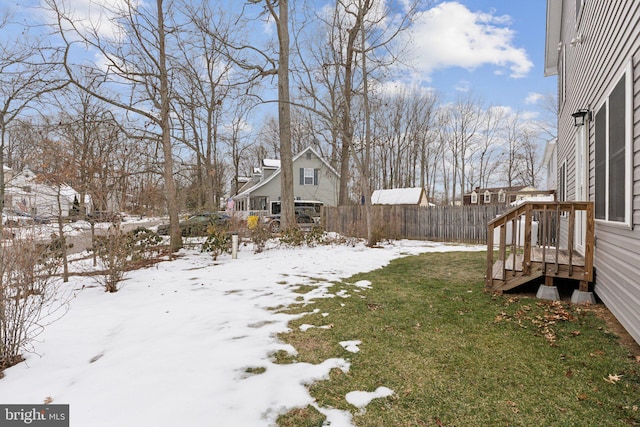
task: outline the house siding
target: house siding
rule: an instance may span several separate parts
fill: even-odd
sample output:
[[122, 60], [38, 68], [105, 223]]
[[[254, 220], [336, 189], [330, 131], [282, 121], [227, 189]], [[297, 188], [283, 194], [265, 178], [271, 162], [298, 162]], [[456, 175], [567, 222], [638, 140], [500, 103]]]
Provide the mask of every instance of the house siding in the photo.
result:
[[[312, 200], [321, 202], [328, 206], [337, 206], [338, 196], [339, 177], [336, 171], [332, 170], [317, 154], [314, 150], [307, 148], [293, 158], [293, 182], [294, 198], [301, 200]], [[251, 199], [262, 197], [266, 197], [266, 207], [268, 208], [271, 202], [280, 201], [281, 187], [281, 177], [280, 170], [278, 169], [262, 180], [254, 183], [254, 185], [244, 190], [233, 198], [240, 198], [249, 197], [248, 195], [240, 196], [245, 192], [250, 192]], [[300, 168], [307, 168], [314, 169], [314, 183], [313, 185], [300, 185]], [[247, 203], [243, 210], [250, 210], [249, 202]], [[252, 190], [253, 186], [258, 187]], [[315, 177], [317, 173], [317, 182]]]
[[[631, 171], [631, 227], [596, 220], [595, 235], [596, 241], [594, 265], [596, 270], [594, 291], [635, 339], [640, 343], [640, 236], [640, 144], [640, 2], [619, 0], [611, 1], [586, 1], [579, 24], [575, 22], [575, 0], [564, 0], [561, 40], [566, 51], [566, 96], [559, 106], [558, 165], [567, 160], [567, 195], [569, 200], [575, 199], [575, 165], [574, 128], [571, 114], [579, 109], [587, 108], [595, 114], [601, 107], [631, 62], [632, 100], [632, 123], [627, 131], [631, 132], [633, 165]], [[589, 200], [595, 200], [595, 126], [592, 120], [588, 125], [589, 150], [588, 173], [588, 188]], [[570, 47], [570, 41], [581, 34], [584, 41]]]

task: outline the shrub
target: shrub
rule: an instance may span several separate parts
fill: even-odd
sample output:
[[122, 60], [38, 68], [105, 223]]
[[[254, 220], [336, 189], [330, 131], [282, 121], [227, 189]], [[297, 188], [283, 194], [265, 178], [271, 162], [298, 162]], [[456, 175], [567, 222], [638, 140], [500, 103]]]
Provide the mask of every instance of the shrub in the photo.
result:
[[68, 299], [62, 296], [55, 284], [55, 274], [60, 265], [60, 259], [47, 255], [49, 248], [30, 239], [16, 239], [10, 244], [0, 244], [0, 371], [21, 361], [21, 352], [28, 348], [30, 344], [42, 330], [47, 321], [55, 320], [52, 316], [61, 311], [65, 306]]
[[98, 276], [98, 280], [104, 287], [106, 292], [117, 292], [118, 288], [118, 284], [122, 281], [133, 259], [131, 248], [131, 241], [128, 236], [122, 233], [119, 227], [116, 227], [111, 233], [105, 236], [97, 236], [94, 242], [93, 249], [105, 274]]
[[287, 246], [302, 246], [305, 242], [305, 233], [301, 229], [295, 226], [282, 231], [280, 238], [281, 243]]
[[267, 226], [261, 223], [257, 223], [251, 228], [250, 226], [250, 238], [254, 245], [254, 253], [260, 253], [265, 249], [265, 245], [271, 236], [271, 234]]
[[229, 253], [231, 250], [231, 236], [225, 229], [212, 225], [208, 227], [208, 236], [202, 246], [202, 252], [210, 252], [212, 255], [214, 260], [217, 260], [218, 256], [225, 252]]
[[311, 230], [305, 233], [305, 243], [310, 247], [314, 247], [318, 244], [322, 243], [324, 241], [325, 237], [324, 229], [318, 225], [314, 225]]
[[139, 227], [126, 234], [127, 244], [131, 252], [132, 261], [137, 262], [143, 260], [148, 260], [157, 257], [160, 253], [160, 245], [162, 242], [162, 238], [155, 232], [149, 229], [143, 227]]

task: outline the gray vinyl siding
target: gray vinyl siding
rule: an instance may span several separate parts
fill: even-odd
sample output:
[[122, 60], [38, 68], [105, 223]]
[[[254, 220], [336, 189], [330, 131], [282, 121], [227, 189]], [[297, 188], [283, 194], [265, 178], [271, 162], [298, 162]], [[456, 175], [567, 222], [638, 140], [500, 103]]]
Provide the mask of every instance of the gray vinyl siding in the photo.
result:
[[[567, 194], [569, 201], [575, 198], [574, 126], [571, 114], [579, 109], [589, 108], [595, 116], [631, 62], [632, 84], [632, 122], [631, 129], [633, 166], [631, 172], [632, 180], [631, 227], [596, 220], [595, 274], [595, 291], [620, 322], [636, 340], [640, 342], [640, 16], [640, 1], [617, 0], [605, 1], [586, 1], [578, 27], [575, 23], [575, 0], [564, 0], [561, 39], [566, 50], [566, 96], [559, 106], [558, 164], [567, 159]], [[589, 200], [595, 200], [595, 167], [594, 154], [595, 128], [593, 120], [588, 128], [589, 148]], [[570, 47], [570, 41], [582, 33], [583, 42]]]

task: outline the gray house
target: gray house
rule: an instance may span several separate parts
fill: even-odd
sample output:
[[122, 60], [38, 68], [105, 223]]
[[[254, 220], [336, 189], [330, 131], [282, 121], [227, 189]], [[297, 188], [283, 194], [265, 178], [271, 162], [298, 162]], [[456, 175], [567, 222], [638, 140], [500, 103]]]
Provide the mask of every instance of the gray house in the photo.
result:
[[[601, 1], [589, 0], [547, 0], [547, 19], [545, 61], [545, 76], [557, 75], [559, 105], [557, 149], [557, 181], [559, 199], [574, 201], [593, 201], [595, 208], [594, 290], [620, 322], [636, 340], [640, 343], [640, 1], [618, 0]], [[582, 225], [576, 221], [576, 228]]]
[[[311, 203], [315, 206], [323, 205], [336, 206], [338, 201], [339, 175], [336, 170], [331, 167], [312, 147], [308, 147], [293, 158], [294, 182], [294, 196], [297, 203]], [[233, 198], [234, 202], [234, 212], [243, 218], [251, 215], [260, 215], [274, 212], [273, 205], [279, 205], [281, 190], [281, 173], [280, 160], [264, 159], [260, 168], [255, 168], [250, 181], [245, 184]]]

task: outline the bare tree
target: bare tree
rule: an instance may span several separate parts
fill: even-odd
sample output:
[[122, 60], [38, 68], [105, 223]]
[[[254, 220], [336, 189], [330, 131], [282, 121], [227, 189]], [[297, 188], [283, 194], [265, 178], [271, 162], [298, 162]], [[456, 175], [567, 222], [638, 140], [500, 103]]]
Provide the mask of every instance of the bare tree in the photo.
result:
[[455, 102], [447, 107], [444, 112], [446, 118], [448, 141], [447, 141], [453, 167], [452, 200], [455, 202], [458, 197], [457, 188], [459, 184], [459, 193], [461, 197], [465, 190], [465, 186], [468, 184], [467, 167], [472, 161], [472, 158], [476, 152], [477, 148], [476, 141], [476, 134], [481, 124], [482, 110], [482, 103], [471, 93], [459, 94]]
[[[500, 137], [506, 116], [504, 110], [500, 108], [490, 108], [484, 111], [478, 134], [478, 186], [482, 188], [486, 188], [490, 186], [493, 173], [499, 168], [499, 151]], [[475, 187], [472, 183], [471, 188]]]
[[[47, 4], [57, 18], [57, 30], [65, 45], [64, 66], [70, 82], [95, 97], [146, 121], [148, 131], [153, 132], [162, 147], [164, 184], [170, 224], [170, 245], [172, 252], [182, 247], [182, 238], [178, 222], [178, 207], [176, 185], [174, 177], [173, 147], [171, 129], [171, 91], [169, 79], [167, 37], [174, 29], [166, 27], [165, 10], [171, 10], [172, 3], [165, 4], [164, 0], [156, 0], [155, 6], [130, 0], [123, 1], [121, 6], [103, 7], [109, 23], [116, 35], [105, 34], [99, 25], [80, 21], [57, 0], [47, 0]], [[81, 67], [72, 63], [72, 51], [77, 47], [89, 48], [100, 54], [101, 64], [95, 63], [87, 65], [86, 60]], [[97, 91], [94, 87], [86, 85], [76, 72], [83, 68], [104, 86], [110, 86], [110, 90]]]
[[[5, 161], [4, 157], [7, 140], [7, 129], [16, 120], [43, 94], [57, 90], [65, 86], [67, 82], [58, 78], [56, 73], [57, 69], [55, 61], [56, 50], [44, 45], [41, 41], [29, 36], [28, 31], [17, 31], [11, 25], [10, 15], [6, 14], [0, 17], [0, 30], [7, 34], [13, 30], [19, 34], [18, 38], [3, 37], [0, 46], [0, 211], [4, 206], [5, 183], [4, 170]], [[0, 223], [0, 234], [3, 227]]]

